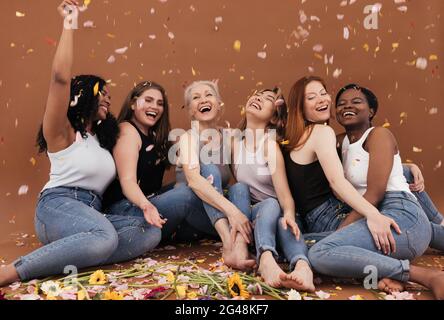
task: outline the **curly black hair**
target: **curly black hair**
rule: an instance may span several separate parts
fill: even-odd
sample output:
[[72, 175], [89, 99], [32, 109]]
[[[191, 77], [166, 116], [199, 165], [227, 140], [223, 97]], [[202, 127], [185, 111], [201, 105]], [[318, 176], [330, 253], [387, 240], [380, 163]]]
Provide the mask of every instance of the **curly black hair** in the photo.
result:
[[[87, 138], [86, 126], [93, 118], [97, 114], [99, 106], [99, 94], [94, 92], [97, 85], [99, 93], [103, 91], [106, 81], [98, 76], [90, 75], [82, 75], [74, 77], [71, 81], [70, 96], [70, 105], [67, 114], [70, 123], [75, 132], [80, 132], [83, 138]], [[105, 120], [100, 120], [92, 122], [92, 131], [97, 135], [100, 145], [111, 152], [115, 145], [119, 134], [119, 130], [116, 118], [109, 112]], [[37, 137], [36, 142], [39, 149], [39, 153], [47, 152], [47, 143], [43, 134], [43, 125], [41, 125]]]
[[352, 83], [346, 85], [339, 90], [336, 96], [335, 103], [335, 105], [338, 105], [339, 100], [342, 94], [346, 91], [350, 89], [361, 91], [364, 95], [365, 96], [368, 103], [370, 109], [373, 109], [374, 113], [370, 120], [374, 120], [373, 119], [376, 114], [378, 110], [379, 104], [378, 100], [376, 96], [370, 89], [360, 86], [357, 84]]

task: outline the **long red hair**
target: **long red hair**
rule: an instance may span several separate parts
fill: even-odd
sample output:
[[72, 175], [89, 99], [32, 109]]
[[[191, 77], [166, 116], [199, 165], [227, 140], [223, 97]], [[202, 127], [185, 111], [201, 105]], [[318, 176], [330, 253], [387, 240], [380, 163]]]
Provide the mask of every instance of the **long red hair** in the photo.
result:
[[[326, 90], [327, 88], [325, 81], [321, 78], [317, 76], [307, 76], [298, 80], [292, 87], [289, 94], [288, 103], [288, 116], [285, 134], [285, 138], [287, 142], [283, 149], [289, 152], [295, 149], [302, 147], [308, 139], [315, 124], [305, 119], [304, 112], [305, 91], [308, 84], [314, 81], [320, 82]], [[306, 131], [309, 134], [304, 138], [303, 138]]]

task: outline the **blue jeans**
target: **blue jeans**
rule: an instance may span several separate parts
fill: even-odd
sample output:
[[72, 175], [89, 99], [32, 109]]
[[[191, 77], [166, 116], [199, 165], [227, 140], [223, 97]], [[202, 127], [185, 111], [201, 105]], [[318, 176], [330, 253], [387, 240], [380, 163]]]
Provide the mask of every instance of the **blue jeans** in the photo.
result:
[[[159, 213], [167, 220], [162, 229], [162, 241], [168, 241], [173, 240], [190, 241], [205, 237], [207, 235], [213, 236], [215, 231], [208, 217], [205, 213], [202, 202], [190, 188], [184, 185], [181, 185], [161, 194], [148, 199], [157, 209]], [[144, 214], [141, 209], [126, 199], [124, 199], [112, 205], [107, 211], [110, 216], [115, 215], [136, 217], [144, 219]], [[186, 230], [181, 231], [182, 226], [187, 224]]]
[[277, 248], [282, 249], [285, 257], [290, 263], [291, 271], [299, 260], [309, 261], [307, 257], [308, 250], [302, 234], [298, 242], [288, 227], [285, 231], [281, 223], [281, 208], [279, 202], [274, 198], [269, 198], [251, 206], [250, 193], [249, 186], [243, 183], [238, 183], [230, 187], [229, 192], [229, 200], [253, 223], [254, 229], [254, 236], [258, 265], [261, 255], [266, 251], [270, 251], [277, 260], [279, 256]]
[[[432, 237], [430, 245], [432, 248], [444, 251], [444, 228], [441, 224], [444, 218], [438, 210], [429, 196], [427, 192], [423, 191], [424, 192], [413, 192], [428, 218], [431, 223], [432, 229]], [[412, 174], [410, 170], [407, 166], [403, 166], [404, 174], [406, 178], [408, 183], [413, 183], [414, 179]]]
[[409, 280], [410, 260], [422, 255], [428, 247], [431, 239], [431, 228], [429, 220], [414, 196], [405, 192], [386, 192], [385, 197], [378, 207], [382, 214], [395, 220], [401, 229], [401, 235], [391, 231], [396, 242], [396, 252], [389, 255], [384, 255], [377, 249], [372, 236], [368, 228], [366, 219], [359, 220], [333, 233], [314, 245], [309, 252], [309, 259], [316, 271], [329, 276], [362, 278], [366, 275], [364, 271], [367, 266], [374, 266], [378, 270], [378, 278], [389, 278], [405, 282]]
[[126, 261], [141, 255], [154, 248], [160, 241], [160, 230], [147, 224], [143, 219], [135, 217], [124, 217], [120, 216], [106, 217], [101, 212], [101, 198], [92, 192], [78, 188], [59, 187], [46, 190], [40, 195], [36, 210], [35, 221], [36, 234], [44, 246], [14, 262], [18, 275], [22, 281], [54, 275], [63, 273], [66, 266], [74, 266], [79, 269], [89, 267]]

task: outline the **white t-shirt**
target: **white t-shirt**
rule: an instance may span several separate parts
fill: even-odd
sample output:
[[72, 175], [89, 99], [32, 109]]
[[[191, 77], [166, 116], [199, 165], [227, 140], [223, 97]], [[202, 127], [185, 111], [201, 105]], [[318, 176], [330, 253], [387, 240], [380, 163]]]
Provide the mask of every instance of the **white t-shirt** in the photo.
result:
[[[362, 146], [370, 133], [374, 128], [372, 127], [367, 130], [359, 140], [351, 144], [347, 136], [345, 136], [342, 145], [342, 159], [345, 177], [355, 188], [362, 195], [367, 191], [367, 179], [369, 164], [369, 154]], [[403, 173], [403, 168], [401, 158], [399, 152], [394, 157], [393, 166], [388, 181], [386, 191], [402, 191], [410, 193], [409, 186]]]
[[109, 185], [114, 179], [116, 175], [116, 169], [114, 160], [110, 152], [100, 146], [97, 136], [93, 136], [87, 132], [87, 138], [83, 139], [78, 132], [76, 141], [69, 147], [61, 151], [54, 153], [47, 152], [51, 165], [49, 182], [44, 186], [43, 190], [59, 187], [76, 187], [92, 191], [101, 196]]

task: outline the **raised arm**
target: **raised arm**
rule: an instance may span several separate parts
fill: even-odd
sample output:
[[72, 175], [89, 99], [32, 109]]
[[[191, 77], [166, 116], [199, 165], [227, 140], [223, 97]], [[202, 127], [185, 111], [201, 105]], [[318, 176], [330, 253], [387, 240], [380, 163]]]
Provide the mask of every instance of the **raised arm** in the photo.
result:
[[281, 222], [284, 228], [290, 227], [297, 240], [299, 240], [300, 232], [295, 220], [296, 213], [295, 212], [295, 204], [288, 183], [285, 167], [284, 159], [280, 148], [277, 142], [267, 139], [265, 151], [266, 155], [265, 156], [271, 173], [273, 185], [276, 192], [279, 203], [283, 211], [283, 218]]
[[360, 214], [367, 218], [367, 222], [369, 229], [373, 236], [376, 246], [386, 254], [396, 251], [396, 244], [391, 232], [391, 226], [399, 233], [401, 233], [399, 227], [394, 220], [386, 217], [379, 213], [377, 209], [359, 194], [358, 192], [345, 177], [342, 165], [336, 150], [336, 137], [332, 128], [328, 126], [315, 126], [312, 134], [314, 150], [332, 189], [338, 194], [338, 196]]
[[[62, 150], [69, 146], [74, 141], [74, 130], [72, 129], [67, 116], [67, 111], [69, 106], [70, 92], [70, 85], [72, 73], [74, 42], [74, 29], [63, 28], [56, 53], [54, 59], [52, 67], [48, 98], [43, 120], [43, 133], [48, 145], [48, 151], [55, 152]], [[71, 8], [78, 11], [78, 2], [75, 0], [64, 0], [58, 8], [60, 15], [65, 19], [67, 15], [67, 8]]]
[[156, 207], [150, 203], [146, 196], [140, 188], [137, 181], [137, 165], [139, 158], [139, 152], [142, 146], [142, 142], [135, 128], [128, 123], [122, 123], [120, 126], [120, 136], [114, 149], [113, 154], [116, 164], [119, 180], [123, 193], [127, 199], [141, 209], [147, 222], [159, 228], [162, 228], [162, 226], [166, 221], [161, 218]]

